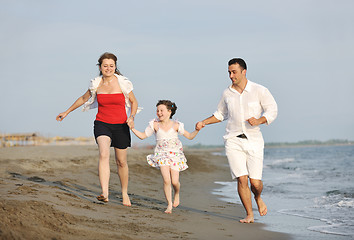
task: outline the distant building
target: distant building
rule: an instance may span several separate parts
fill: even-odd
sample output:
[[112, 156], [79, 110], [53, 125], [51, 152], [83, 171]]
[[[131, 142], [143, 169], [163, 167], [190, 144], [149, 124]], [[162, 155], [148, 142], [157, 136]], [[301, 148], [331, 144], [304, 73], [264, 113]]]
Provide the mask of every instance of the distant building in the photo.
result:
[[35, 133], [19, 133], [15, 134], [1, 134], [0, 137], [0, 147], [10, 147], [15, 146], [38, 145], [38, 144], [40, 141], [41, 137], [40, 137]]

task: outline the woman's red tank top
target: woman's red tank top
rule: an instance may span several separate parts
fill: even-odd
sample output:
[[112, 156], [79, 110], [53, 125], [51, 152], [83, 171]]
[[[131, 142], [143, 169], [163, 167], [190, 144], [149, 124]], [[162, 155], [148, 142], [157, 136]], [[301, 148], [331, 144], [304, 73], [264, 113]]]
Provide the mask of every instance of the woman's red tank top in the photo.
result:
[[118, 93], [116, 94], [97, 94], [98, 110], [98, 112], [96, 116], [96, 120], [107, 123], [112, 124], [121, 124], [126, 122], [127, 120], [127, 116], [125, 106], [125, 98], [123, 93]]

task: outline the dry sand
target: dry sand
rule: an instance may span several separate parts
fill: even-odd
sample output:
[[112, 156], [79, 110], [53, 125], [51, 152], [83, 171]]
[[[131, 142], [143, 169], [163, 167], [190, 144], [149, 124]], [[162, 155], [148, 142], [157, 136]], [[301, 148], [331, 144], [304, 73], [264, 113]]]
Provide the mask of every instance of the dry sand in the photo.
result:
[[0, 239], [106, 239], [223, 239], [290, 239], [289, 235], [267, 231], [263, 229], [263, 225], [259, 223], [249, 224], [242, 224], [238, 222], [244, 215], [243, 207], [232, 203], [228, 203], [218, 200], [218, 197], [210, 193], [212, 189], [217, 187], [214, 181], [230, 181], [230, 174], [225, 157], [212, 155], [212, 150], [185, 150], [189, 168], [180, 174], [181, 186], [181, 205], [173, 210], [173, 214], [165, 214], [166, 203], [163, 195], [161, 175], [158, 170], [149, 166], [146, 161], [146, 155], [152, 153], [152, 150], [140, 149], [129, 149], [128, 156], [129, 169], [130, 173], [129, 192], [133, 207], [126, 207], [122, 205], [119, 180], [113, 156], [111, 160], [110, 202], [106, 204], [98, 202], [95, 197], [100, 193], [99, 181], [97, 174], [98, 151], [96, 146], [42, 146], [28, 147], [0, 148], [0, 187]]

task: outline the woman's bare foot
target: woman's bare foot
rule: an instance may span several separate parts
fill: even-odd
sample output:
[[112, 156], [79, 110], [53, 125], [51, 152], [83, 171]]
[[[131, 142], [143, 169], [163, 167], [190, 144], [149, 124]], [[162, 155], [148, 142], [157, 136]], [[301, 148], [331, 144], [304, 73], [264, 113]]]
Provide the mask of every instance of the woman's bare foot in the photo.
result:
[[248, 216], [245, 218], [240, 220], [241, 223], [253, 223], [254, 221], [254, 217], [252, 216]]
[[259, 198], [256, 199], [255, 197], [255, 201], [256, 201], [258, 208], [258, 210], [261, 216], [265, 216], [267, 213], [267, 207], [263, 200], [261, 200], [263, 199], [259, 197]]
[[165, 211], [165, 213], [170, 214], [172, 213], [172, 204], [171, 206], [169, 205]]
[[123, 201], [123, 205], [125, 206], [129, 206], [130, 208], [131, 204], [130, 199], [128, 194], [126, 193], [127, 194], [122, 194]]
[[173, 207], [175, 207], [175, 208], [179, 206], [180, 202], [180, 200], [179, 193], [177, 193], [176, 195], [175, 193], [174, 200]]
[[97, 196], [97, 200], [107, 203], [109, 201], [107, 196], [106, 198], [102, 193], [101, 195]]

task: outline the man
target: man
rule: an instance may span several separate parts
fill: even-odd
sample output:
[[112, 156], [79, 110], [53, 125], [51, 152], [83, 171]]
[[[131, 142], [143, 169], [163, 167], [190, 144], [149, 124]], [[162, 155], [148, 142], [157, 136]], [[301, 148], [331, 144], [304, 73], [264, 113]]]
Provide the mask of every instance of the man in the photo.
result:
[[[229, 163], [232, 179], [237, 179], [237, 187], [239, 196], [247, 214], [245, 218], [239, 221], [243, 223], [250, 223], [254, 222], [254, 216], [252, 206], [251, 192], [252, 190], [260, 215], [263, 216], [267, 214], [267, 207], [261, 197], [261, 193], [263, 189], [262, 177], [263, 161], [264, 142], [259, 125], [272, 123], [277, 115], [277, 104], [268, 89], [260, 85], [250, 81], [246, 78], [247, 66], [244, 60], [239, 58], [234, 58], [229, 61], [228, 66], [228, 70], [232, 85], [225, 90], [219, 103], [216, 112], [210, 117], [195, 124], [198, 131], [206, 125], [220, 122], [227, 119], [226, 133], [224, 136], [226, 155]], [[248, 179], [250, 180], [251, 190], [248, 184]]]

